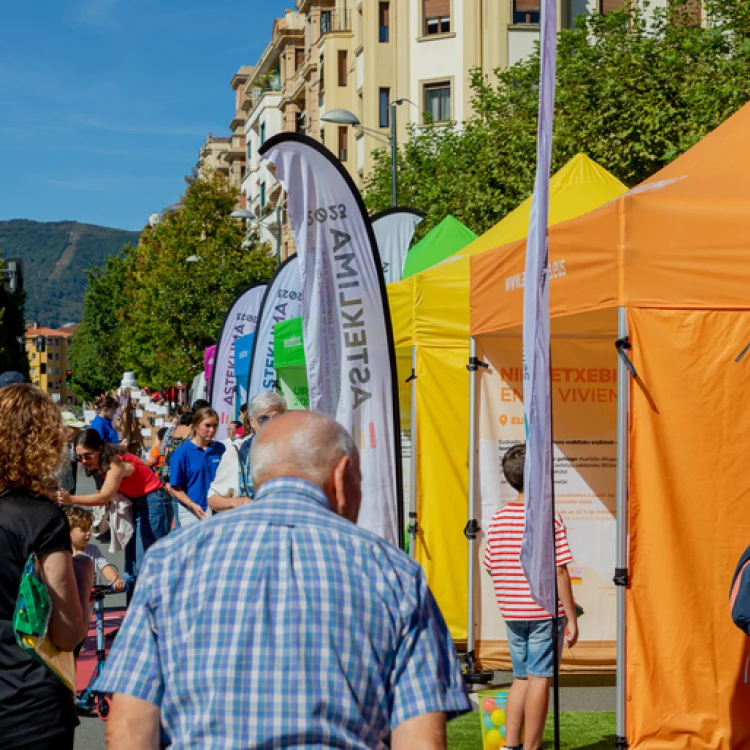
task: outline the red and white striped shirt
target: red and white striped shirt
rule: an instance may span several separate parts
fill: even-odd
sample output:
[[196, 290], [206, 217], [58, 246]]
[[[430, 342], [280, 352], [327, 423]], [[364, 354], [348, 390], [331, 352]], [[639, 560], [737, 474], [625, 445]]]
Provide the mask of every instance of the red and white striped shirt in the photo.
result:
[[[525, 526], [525, 505], [521, 503], [508, 503], [497, 511], [490, 524], [485, 550], [484, 565], [492, 575], [496, 598], [502, 615], [505, 620], [540, 620], [551, 619], [551, 615], [537, 605], [531, 597], [528, 582], [523, 572], [520, 562], [520, 554], [523, 534]], [[573, 562], [564, 525], [560, 515], [555, 516], [555, 526], [556, 565], [560, 566]], [[564, 616], [564, 611], [561, 603], [558, 599], [558, 616]]]

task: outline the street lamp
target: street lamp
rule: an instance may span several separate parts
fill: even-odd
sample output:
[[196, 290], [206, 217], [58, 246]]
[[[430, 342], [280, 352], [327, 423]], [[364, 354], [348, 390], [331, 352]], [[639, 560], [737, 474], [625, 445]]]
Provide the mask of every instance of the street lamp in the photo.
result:
[[[406, 102], [415, 106], [408, 98], [400, 98], [390, 102], [390, 136], [389, 140], [391, 149], [391, 181], [392, 203], [393, 208], [397, 205], [397, 139], [396, 116], [396, 107]], [[321, 120], [329, 123], [357, 127], [364, 131], [376, 136], [383, 137], [379, 131], [363, 126], [358, 117], [353, 113], [345, 109], [334, 109], [322, 116]]]
[[[280, 196], [276, 203], [276, 248], [277, 266], [281, 265], [281, 244], [282, 240], [281, 235], [281, 196]], [[263, 227], [263, 225], [257, 217], [254, 212], [248, 209], [236, 209], [230, 213], [230, 217], [241, 219], [254, 224], [259, 227]]]

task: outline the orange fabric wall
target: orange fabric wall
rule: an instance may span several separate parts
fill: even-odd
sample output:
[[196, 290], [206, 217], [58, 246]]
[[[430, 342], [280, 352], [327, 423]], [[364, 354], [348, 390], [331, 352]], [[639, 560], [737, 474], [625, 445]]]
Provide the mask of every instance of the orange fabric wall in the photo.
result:
[[664, 311], [633, 309], [628, 310], [632, 356], [640, 380], [631, 384], [630, 571], [632, 586], [628, 593], [627, 661], [628, 739], [631, 748], [726, 750], [750, 747], [750, 685], [743, 683], [749, 640], [731, 623], [727, 593], [738, 557], [750, 542], [750, 353], [739, 364], [733, 361], [750, 341], [750, 311]]

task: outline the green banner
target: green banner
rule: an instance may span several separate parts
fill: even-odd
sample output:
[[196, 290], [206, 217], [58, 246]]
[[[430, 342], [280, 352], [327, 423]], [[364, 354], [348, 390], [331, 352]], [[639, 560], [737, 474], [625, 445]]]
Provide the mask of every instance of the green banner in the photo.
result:
[[296, 318], [279, 323], [274, 326], [274, 365], [276, 372], [277, 386], [280, 393], [286, 399], [289, 409], [307, 409], [309, 405], [309, 397], [302, 325], [302, 318]]

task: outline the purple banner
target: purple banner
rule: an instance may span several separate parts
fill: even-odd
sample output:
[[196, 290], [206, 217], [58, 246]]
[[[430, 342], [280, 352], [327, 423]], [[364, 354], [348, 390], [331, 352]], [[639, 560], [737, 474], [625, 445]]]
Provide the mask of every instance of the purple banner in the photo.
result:
[[520, 561], [529, 584], [532, 598], [551, 615], [556, 616], [555, 563], [552, 423], [550, 381], [550, 343], [548, 253], [547, 236], [549, 205], [549, 187], [554, 110], [557, 36], [557, 0], [541, 0], [541, 66], [536, 175], [526, 250], [523, 329], [524, 383], [524, 401], [527, 437], [524, 483], [526, 518]]

